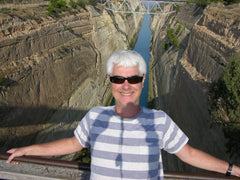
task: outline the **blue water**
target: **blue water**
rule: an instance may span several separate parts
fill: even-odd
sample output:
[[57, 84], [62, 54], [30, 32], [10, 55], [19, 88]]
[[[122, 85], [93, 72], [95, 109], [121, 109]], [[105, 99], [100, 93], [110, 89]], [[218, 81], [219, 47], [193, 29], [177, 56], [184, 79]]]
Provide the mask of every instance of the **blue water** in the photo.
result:
[[[147, 70], [149, 70], [149, 64], [150, 58], [149, 49], [150, 45], [151, 31], [149, 26], [150, 22], [150, 16], [149, 14], [145, 14], [141, 29], [140, 30], [136, 44], [134, 50], [136, 51], [143, 56], [147, 65]], [[146, 78], [140, 99], [140, 106], [148, 107], [148, 86], [149, 78], [149, 74], [147, 71]]]
[[[147, 65], [147, 71], [149, 70], [149, 64], [150, 58], [149, 49], [150, 45], [151, 31], [149, 26], [150, 22], [150, 16], [149, 14], [145, 14], [143, 22], [139, 33], [137, 41], [135, 45], [134, 50], [141, 54], [143, 58], [144, 58]], [[148, 107], [148, 87], [149, 77], [149, 73], [147, 72], [145, 81], [141, 96], [140, 97], [140, 106]], [[116, 104], [115, 103], [114, 97], [111, 104], [112, 105]]]

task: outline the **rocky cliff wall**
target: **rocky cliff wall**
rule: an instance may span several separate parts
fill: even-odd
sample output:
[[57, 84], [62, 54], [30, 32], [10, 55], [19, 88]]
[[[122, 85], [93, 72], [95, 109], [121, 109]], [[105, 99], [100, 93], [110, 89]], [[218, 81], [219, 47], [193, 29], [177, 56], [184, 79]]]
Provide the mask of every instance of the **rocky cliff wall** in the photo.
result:
[[0, 32], [0, 76], [1, 80], [0, 89], [0, 151], [4, 151], [11, 147], [21, 146], [36, 143], [44, 142], [65, 137], [72, 136], [77, 123], [90, 108], [97, 105], [104, 105], [108, 104], [111, 98], [109, 84], [106, 76], [105, 65], [107, 58], [115, 51], [119, 49], [127, 48], [133, 35], [139, 31], [143, 17], [134, 15], [128, 16], [109, 13], [102, 9], [89, 7], [85, 10], [79, 8], [62, 12], [58, 18], [46, 16], [47, 6], [43, 5], [38, 5], [27, 8], [2, 9], [0, 16], [1, 31]]
[[[153, 91], [152, 102], [157, 109], [162, 109], [167, 112], [182, 129], [190, 139], [189, 143], [194, 147], [198, 148], [215, 156], [228, 161], [230, 158], [226, 152], [225, 143], [226, 141], [220, 127], [210, 127], [210, 117], [208, 111], [209, 107], [208, 98], [208, 88], [211, 82], [218, 79], [227, 63], [227, 58], [234, 54], [240, 52], [239, 39], [240, 26], [239, 25], [240, 12], [239, 6], [225, 6], [221, 4], [213, 4], [209, 6], [203, 11], [195, 5], [189, 5], [181, 6], [178, 13], [160, 17], [155, 16], [152, 20], [151, 27], [153, 32], [152, 39], [152, 56], [151, 67], [153, 83]], [[200, 171], [181, 162], [174, 156], [164, 153], [163, 158], [166, 170], [173, 171]], [[180, 24], [182, 28], [176, 36], [180, 44], [179, 50], [175, 45], [170, 46], [166, 49], [161, 48], [164, 42], [169, 42], [167, 35], [167, 29], [172, 28], [176, 31]], [[231, 159], [237, 162], [237, 159]]]

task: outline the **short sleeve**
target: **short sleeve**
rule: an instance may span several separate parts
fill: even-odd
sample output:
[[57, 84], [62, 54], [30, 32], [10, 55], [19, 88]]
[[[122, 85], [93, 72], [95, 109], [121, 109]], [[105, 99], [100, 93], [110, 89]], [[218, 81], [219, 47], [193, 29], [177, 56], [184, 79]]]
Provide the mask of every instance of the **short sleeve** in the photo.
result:
[[169, 116], [166, 116], [166, 123], [165, 132], [163, 138], [163, 145], [164, 143], [163, 149], [169, 153], [174, 154], [181, 150], [186, 143], [187, 145], [188, 140], [189, 140], [187, 136], [184, 133], [175, 123]]
[[90, 122], [89, 115], [89, 111], [79, 123], [77, 127], [74, 132], [75, 137], [77, 138], [81, 145], [85, 148], [89, 147], [90, 143], [90, 129], [89, 120]]

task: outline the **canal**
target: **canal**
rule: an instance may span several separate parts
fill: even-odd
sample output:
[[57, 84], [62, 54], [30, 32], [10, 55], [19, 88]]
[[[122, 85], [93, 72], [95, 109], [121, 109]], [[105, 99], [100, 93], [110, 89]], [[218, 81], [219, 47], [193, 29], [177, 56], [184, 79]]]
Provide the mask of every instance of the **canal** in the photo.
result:
[[[149, 26], [150, 24], [150, 14], [145, 14], [143, 22], [140, 30], [136, 44], [134, 48], [135, 51], [142, 55], [146, 62], [147, 66], [147, 70], [149, 70], [149, 66], [150, 56], [149, 51], [151, 35], [151, 31]], [[149, 76], [149, 72], [147, 72], [146, 77], [146, 78], [140, 99], [140, 106], [148, 107], [148, 88]]]

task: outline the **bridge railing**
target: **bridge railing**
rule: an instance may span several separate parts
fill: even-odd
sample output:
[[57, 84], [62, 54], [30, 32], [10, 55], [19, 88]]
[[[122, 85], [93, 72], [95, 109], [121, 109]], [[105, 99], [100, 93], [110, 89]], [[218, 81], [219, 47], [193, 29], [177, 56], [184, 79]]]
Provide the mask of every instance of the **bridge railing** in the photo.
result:
[[[179, 4], [186, 3], [186, 1], [182, 0], [181, 1], [173, 0], [102, 0], [101, 3], [104, 8], [111, 11], [125, 13], [133, 13], [152, 14], [168, 14], [176, 12], [177, 6]], [[137, 2], [138, 4], [137, 8], [136, 6], [132, 6], [132, 4], [135, 4], [136, 5]]]
[[[0, 153], [0, 178], [16, 180], [21, 179], [35, 179], [39, 180], [54, 179], [73, 179], [88, 180], [90, 176], [90, 165], [88, 164], [81, 163], [74, 161], [69, 161], [51, 158], [38, 157], [34, 156], [25, 156], [16, 158], [13, 160], [19, 162], [19, 165], [10, 165], [6, 163], [6, 161], [10, 155], [5, 153]], [[164, 172], [164, 178], [170, 180], [224, 180], [239, 179], [233, 176], [229, 177], [219, 174], [205, 174], [201, 173], [179, 172]]]

